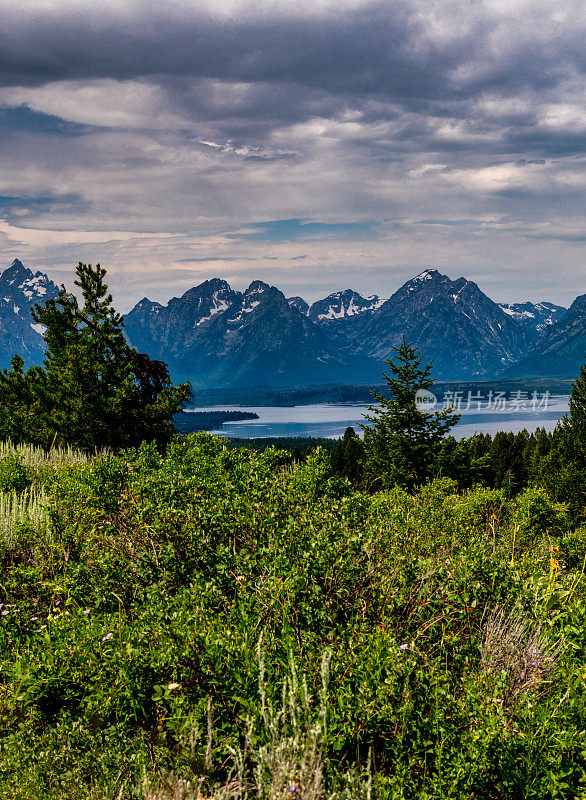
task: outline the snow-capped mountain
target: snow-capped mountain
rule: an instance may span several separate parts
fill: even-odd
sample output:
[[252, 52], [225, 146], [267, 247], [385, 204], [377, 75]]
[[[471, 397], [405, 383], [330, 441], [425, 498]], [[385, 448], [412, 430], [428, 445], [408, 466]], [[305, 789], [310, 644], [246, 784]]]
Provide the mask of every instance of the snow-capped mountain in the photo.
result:
[[287, 300], [281, 291], [260, 281], [254, 281], [244, 293], [234, 291], [224, 282], [216, 279], [189, 290], [180, 298], [173, 298], [165, 307], [143, 299], [125, 318], [126, 331], [131, 344], [155, 357], [167, 361], [174, 376], [191, 379], [193, 386], [224, 386], [287, 385], [328, 382], [338, 379], [345, 364], [326, 334]]
[[287, 301], [291, 307], [296, 309], [304, 315], [308, 314], [310, 306], [304, 299], [298, 296], [287, 298]]
[[407, 282], [372, 314], [361, 318], [352, 332], [346, 331], [356, 346], [361, 341], [367, 356], [380, 360], [387, 358], [392, 347], [398, 345], [403, 337], [418, 346], [426, 361], [433, 361], [433, 373], [436, 378], [445, 380], [466, 379], [490, 375], [522, 357], [529, 349], [531, 342], [525, 329], [482, 292], [475, 283], [464, 278], [453, 280], [435, 270], [429, 269]]
[[376, 296], [366, 298], [351, 289], [335, 293], [309, 306], [301, 297], [287, 298], [276, 288], [255, 280], [244, 293], [235, 292], [222, 280], [209, 281], [162, 306], [143, 299], [126, 318], [127, 333], [133, 344], [153, 356], [168, 361], [175, 376], [188, 377], [196, 384], [210, 386], [277, 385], [380, 380], [382, 363], [404, 336], [420, 348], [425, 359], [434, 361], [434, 377], [442, 379], [466, 379], [494, 374], [528, 353], [532, 341], [524, 326], [487, 297], [474, 283], [463, 278], [454, 281], [430, 268], [406, 283], [388, 301]]
[[340, 292], [333, 293], [324, 299], [314, 302], [308, 310], [308, 317], [317, 323], [328, 323], [334, 321], [351, 318], [369, 312], [373, 312], [383, 304], [385, 300], [375, 295], [366, 298], [354, 290], [348, 289]]
[[[575, 375], [586, 354], [586, 294], [578, 298], [568, 311], [551, 303], [494, 304], [475, 283], [464, 278], [453, 280], [430, 268], [401, 286], [387, 301], [375, 295], [367, 298], [352, 290], [336, 292], [310, 305], [301, 297], [286, 298], [278, 288], [256, 280], [243, 292], [233, 290], [227, 282], [215, 277], [162, 304], [143, 298], [125, 318], [127, 337], [136, 348], [168, 363], [174, 379], [190, 379], [195, 387], [278, 386], [319, 384], [380, 382], [384, 362], [404, 337], [420, 349], [426, 362], [432, 360], [435, 379], [458, 380], [500, 375]], [[20, 353], [28, 364], [41, 363], [45, 346], [41, 331], [29, 315], [31, 305], [59, 295], [57, 286], [42, 272], [34, 273], [17, 260], [0, 275], [0, 366], [7, 367], [13, 354]]]
[[561, 320], [566, 313], [567, 309], [549, 302], [544, 301], [537, 303], [526, 302], [509, 304], [501, 303], [499, 305], [503, 311], [525, 327], [527, 331], [537, 339], [541, 333], [551, 325]]
[[507, 377], [546, 377], [553, 376], [573, 379], [577, 376], [586, 357], [586, 294], [578, 296], [559, 321], [545, 328], [534, 349], [524, 358], [517, 363], [508, 367], [503, 374]]
[[30, 308], [36, 304], [58, 296], [58, 287], [44, 274], [40, 272], [33, 273], [16, 258], [10, 266], [0, 274], [0, 368], [8, 367], [13, 356], [18, 353], [22, 356], [27, 366], [42, 363], [45, 346], [42, 326], [35, 324], [30, 315]]

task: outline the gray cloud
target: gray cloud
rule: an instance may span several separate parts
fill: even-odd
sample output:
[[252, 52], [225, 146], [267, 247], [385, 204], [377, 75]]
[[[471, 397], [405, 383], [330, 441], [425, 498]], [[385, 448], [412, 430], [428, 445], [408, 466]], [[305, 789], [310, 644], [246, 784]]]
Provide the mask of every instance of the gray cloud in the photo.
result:
[[[67, 259], [95, 260], [92, 249], [114, 264], [114, 278], [126, 298], [135, 292], [133, 272], [160, 289], [162, 273], [173, 283], [231, 271], [245, 279], [273, 274], [295, 294], [304, 294], [304, 286], [337, 289], [342, 278], [365, 290], [388, 293], [420, 266], [435, 265], [487, 280], [500, 293], [527, 290], [527, 273], [513, 275], [506, 262], [525, 263], [536, 290], [565, 301], [584, 289], [581, 245], [586, 130], [585, 91], [584, 6], [576, 0], [511, 0], [507, 3], [455, 0], [293, 4], [276, 1], [268, 13], [258, 4], [236, 6], [175, 3], [155, 12], [151, 2], [54, 2], [0, 7], [0, 130], [3, 136], [3, 169], [0, 178], [0, 256], [17, 248], [23, 257], [57, 267]], [[551, 284], [552, 258], [569, 280]], [[195, 270], [180, 274], [167, 265], [192, 262]], [[294, 244], [302, 237], [303, 265]]]

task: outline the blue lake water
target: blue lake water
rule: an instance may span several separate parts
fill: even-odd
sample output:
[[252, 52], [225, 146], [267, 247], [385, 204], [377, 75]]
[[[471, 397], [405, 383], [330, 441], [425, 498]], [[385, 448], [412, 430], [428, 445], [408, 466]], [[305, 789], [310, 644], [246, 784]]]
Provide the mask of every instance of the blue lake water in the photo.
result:
[[[364, 422], [363, 414], [367, 413], [366, 405], [350, 404], [314, 404], [289, 407], [265, 407], [217, 406], [193, 409], [197, 411], [240, 410], [258, 413], [259, 419], [225, 423], [221, 430], [213, 431], [217, 435], [239, 438], [287, 437], [306, 437], [339, 438], [348, 426], [353, 426], [360, 433], [359, 423]], [[546, 398], [540, 398], [533, 409], [530, 401], [515, 404], [507, 403], [506, 408], [496, 408], [496, 404], [472, 404], [467, 410], [465, 402], [460, 409], [461, 419], [452, 434], [459, 438], [467, 437], [476, 432], [493, 434], [499, 431], [518, 432], [526, 428], [531, 433], [539, 427], [552, 431], [560, 417], [568, 411], [568, 396], [553, 395]]]

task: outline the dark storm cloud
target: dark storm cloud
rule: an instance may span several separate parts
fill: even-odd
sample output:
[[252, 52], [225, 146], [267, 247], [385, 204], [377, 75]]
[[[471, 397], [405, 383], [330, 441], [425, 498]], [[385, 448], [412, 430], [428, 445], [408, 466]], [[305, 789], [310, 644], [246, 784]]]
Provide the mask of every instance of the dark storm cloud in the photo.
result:
[[[431, 4], [424, 14], [418, 0], [370, 3], [311, 16], [298, 10], [260, 16], [248, 8], [233, 17], [167, 3], [159, 13], [148, 3], [135, 3], [117, 9], [96, 8], [93, 2], [73, 8], [58, 4], [41, 11], [0, 8], [0, 85], [35, 87], [52, 81], [137, 80], [161, 86], [167, 97], [168, 109], [195, 123], [205, 124], [221, 146], [230, 141], [260, 144], [270, 132], [284, 125], [318, 117], [335, 120], [351, 109], [360, 113], [363, 127], [386, 121], [393, 126], [392, 135], [379, 141], [376, 136], [346, 142], [369, 149], [370, 158], [388, 159], [394, 153], [476, 151], [480, 145], [489, 154], [526, 153], [551, 156], [584, 152], [583, 132], [542, 125], [538, 111], [544, 102], [562, 102], [583, 77], [586, 62], [580, 4], [566, 3], [564, 21], [555, 18], [556, 4], [520, 5], [518, 14], [498, 15], [487, 3]], [[467, 134], [452, 140], [437, 134], [443, 120], [465, 120]], [[496, 113], [476, 106], [486, 96], [497, 102], [518, 98], [525, 102]], [[290, 154], [250, 153], [248, 159], [294, 157]]]
[[[52, 10], [32, 12], [17, 6], [0, 11], [0, 81], [5, 85], [38, 85], [48, 81], [112, 77], [121, 80], [160, 75], [192, 76], [230, 81], [294, 83], [321, 90], [404, 100], [414, 103], [429, 99], [466, 98], [494, 88], [504, 94], [515, 94], [523, 86], [541, 91], [556, 86], [563, 77], [583, 71], [586, 59], [580, 30], [565, 26], [561, 37], [554, 24], [548, 41], [532, 28], [540, 22], [537, 10], [519, 21], [507, 36], [506, 24], [486, 14], [475, 14], [464, 6], [457, 12], [463, 15], [457, 34], [443, 35], [441, 14], [437, 33], [419, 13], [420, 4], [398, 0], [391, 4], [387, 1], [310, 17], [300, 14], [219, 18], [206, 12], [165, 4], [163, 12], [155, 13], [151, 5], [138, 3], [122, 11], [100, 9], [91, 4], [72, 10], [58, 6]], [[444, 21], [447, 26], [455, 25], [454, 12]]]
[[[89, 8], [66, 12], [23, 13], [22, 9], [3, 10], [0, 16], [0, 64], [0, 79], [6, 85], [37, 85], [50, 80], [111, 77], [125, 79], [156, 75], [186, 75], [234, 81], [294, 81], [319, 88], [406, 94], [433, 93], [442, 76], [427, 69], [433, 56], [433, 48], [418, 56], [410, 54], [411, 28], [414, 23], [412, 10], [405, 3], [395, 3], [391, 11], [387, 4], [376, 4], [357, 11], [348, 11], [315, 19], [282, 18], [219, 20], [208, 14], [166, 6], [165, 15], [156, 15], [145, 5], [136, 5], [133, 10], [116, 14]], [[460, 51], [470, 47], [470, 43], [463, 43], [440, 58], [441, 72], [461, 61]]]
[[[343, 281], [368, 291], [391, 293], [405, 279], [431, 264], [479, 278], [488, 275], [503, 296], [516, 280], [524, 293], [527, 281], [507, 268], [508, 263], [527, 264], [546, 291], [554, 262], [567, 280], [555, 290], [574, 294], [572, 282], [584, 281], [581, 256], [586, 116], [584, 109], [584, 8], [582, 0], [390, 0], [182, 0], [178, 3], [128, 2], [121, 0], [21, 0], [19, 6], [0, 0], [0, 131], [3, 141], [0, 199], [0, 253], [10, 262], [14, 247], [23, 244], [39, 265], [100, 259], [119, 265], [119, 285], [130, 298], [136, 271], [186, 287], [190, 275], [203, 279], [221, 272], [282, 282], [295, 295], [317, 282], [325, 295]], [[193, 266], [183, 274], [169, 267], [173, 263]]]

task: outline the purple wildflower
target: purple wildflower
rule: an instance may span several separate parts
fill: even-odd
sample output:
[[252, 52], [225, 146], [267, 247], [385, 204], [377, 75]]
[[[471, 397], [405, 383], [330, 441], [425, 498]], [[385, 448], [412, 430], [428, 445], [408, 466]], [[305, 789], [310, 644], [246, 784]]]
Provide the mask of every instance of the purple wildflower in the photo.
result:
[[36, 616], [32, 616], [31, 619], [31, 621], [37, 621], [38, 619], [38, 617]]
[[106, 634], [102, 639], [102, 642], [108, 641], [112, 639], [113, 637], [113, 633], [109, 632], [111, 633]]
[[2, 612], [2, 616], [5, 616], [9, 614], [8, 610], [3, 610]]
[[408, 649], [408, 644], [405, 643], [400, 645], [399, 649], [404, 651]]
[[87, 615], [88, 614], [90, 613], [90, 609], [88, 608], [83, 611], [83, 613]]

